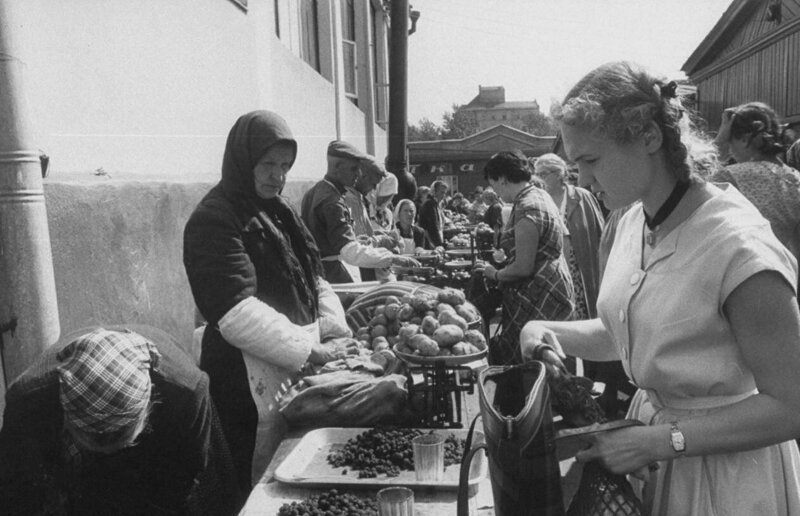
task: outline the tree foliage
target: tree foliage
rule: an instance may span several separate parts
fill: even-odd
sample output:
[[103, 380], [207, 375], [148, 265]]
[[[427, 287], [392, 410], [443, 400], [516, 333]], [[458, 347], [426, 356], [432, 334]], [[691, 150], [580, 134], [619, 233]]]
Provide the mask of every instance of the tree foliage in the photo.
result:
[[[453, 104], [451, 110], [442, 114], [442, 122], [438, 125], [426, 117], [421, 119], [417, 125], [411, 124], [408, 128], [408, 141], [428, 141], [450, 139], [461, 139], [479, 132], [478, 124], [474, 112], [460, 110], [464, 106], [457, 104]], [[538, 110], [519, 121], [509, 121], [505, 123], [532, 134], [543, 136], [551, 136], [557, 133], [556, 124], [547, 116]]]
[[541, 112], [539, 110], [524, 117], [520, 129], [531, 134], [542, 136], [552, 136], [557, 134], [557, 129], [556, 125], [552, 119]]
[[442, 139], [441, 136], [442, 128], [438, 126], [428, 118], [424, 118], [420, 120], [419, 125], [409, 125], [408, 130], [408, 137], [409, 141], [429, 141]]
[[446, 112], [443, 116], [442, 134], [442, 139], [461, 139], [478, 132], [478, 124], [474, 113], [460, 110], [463, 106], [453, 103], [451, 112]]

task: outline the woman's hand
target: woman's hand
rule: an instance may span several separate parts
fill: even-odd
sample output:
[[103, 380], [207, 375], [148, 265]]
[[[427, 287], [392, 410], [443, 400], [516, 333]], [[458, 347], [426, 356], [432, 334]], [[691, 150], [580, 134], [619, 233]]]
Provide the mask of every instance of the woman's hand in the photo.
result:
[[721, 121], [717, 136], [717, 139], [723, 140], [727, 142], [731, 139], [731, 128], [733, 120], [736, 115], [734, 111], [730, 108], [723, 111], [721, 117]]
[[560, 358], [567, 358], [554, 332], [545, 326], [542, 321], [529, 321], [522, 329], [520, 335], [520, 344], [523, 360], [533, 360], [538, 358], [536, 352], [541, 345], [547, 345], [551, 347]]
[[[661, 458], [656, 455], [660, 447], [650, 442], [661, 433], [662, 426], [636, 426], [611, 431], [588, 434], [582, 438], [588, 444], [587, 448], [578, 452], [575, 456], [576, 462], [585, 463], [597, 459], [606, 469], [617, 474], [631, 474], [642, 480], [646, 480], [648, 468], [652, 470], [656, 468], [656, 462], [666, 457]], [[663, 435], [665, 446], [668, 441], [667, 436]]]
[[494, 266], [488, 263], [481, 261], [477, 261], [473, 269], [473, 273], [478, 274], [482, 274], [484, 278], [496, 282], [497, 270]]
[[392, 258], [392, 265], [396, 266], [405, 267], [420, 267], [421, 265], [419, 261], [414, 258], [410, 256], [394, 255]]
[[308, 360], [311, 364], [323, 365], [331, 361], [337, 360], [345, 358], [349, 355], [357, 355], [359, 352], [358, 341], [352, 338], [344, 337], [330, 340], [324, 343], [317, 343], [313, 344]]
[[721, 121], [716, 138], [714, 140], [714, 144], [718, 149], [721, 159], [727, 158], [729, 153], [729, 148], [731, 137], [731, 126], [736, 113], [731, 109], [725, 109], [721, 116]]

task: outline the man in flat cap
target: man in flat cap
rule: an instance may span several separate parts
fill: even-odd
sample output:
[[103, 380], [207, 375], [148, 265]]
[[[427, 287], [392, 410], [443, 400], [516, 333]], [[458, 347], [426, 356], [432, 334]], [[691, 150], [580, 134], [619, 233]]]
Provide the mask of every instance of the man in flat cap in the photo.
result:
[[334, 140], [329, 144], [327, 154], [327, 171], [325, 177], [310, 189], [303, 197], [301, 208], [301, 217], [315, 239], [320, 250], [326, 278], [330, 283], [349, 283], [361, 280], [358, 268], [385, 268], [392, 265], [411, 266], [419, 266], [418, 262], [414, 259], [394, 254], [387, 249], [375, 247], [359, 242], [353, 227], [353, 219], [344, 197], [348, 187], [353, 188], [362, 173], [362, 162], [370, 158], [350, 144], [340, 140]]
[[[374, 223], [374, 215], [376, 208], [374, 195], [377, 187], [387, 176], [386, 169], [372, 156], [368, 156], [362, 163], [362, 174], [355, 182], [354, 186], [346, 188], [345, 200], [353, 220], [353, 228], [357, 238], [362, 244], [385, 248], [391, 250], [398, 248], [399, 242], [394, 236]], [[395, 279], [389, 269], [360, 267], [359, 272], [362, 281], [372, 281], [376, 280], [385, 281]]]
[[98, 514], [108, 515], [137, 514], [159, 515], [176, 514], [236, 514], [247, 495], [239, 490], [233, 465], [209, 392], [209, 380], [169, 335], [153, 327], [135, 326], [136, 332], [122, 327], [94, 328], [79, 331], [57, 343], [11, 385], [6, 397], [3, 427], [0, 433], [0, 505], [2, 514]]

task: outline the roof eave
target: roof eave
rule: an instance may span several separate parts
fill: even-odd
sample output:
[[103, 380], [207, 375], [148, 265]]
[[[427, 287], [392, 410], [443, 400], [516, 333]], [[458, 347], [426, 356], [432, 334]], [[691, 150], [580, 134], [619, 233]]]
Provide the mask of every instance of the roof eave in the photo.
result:
[[734, 0], [708, 34], [694, 51], [683, 65], [681, 69], [687, 76], [691, 76], [696, 70], [704, 58], [722, 38], [729, 29], [750, 4], [760, 1], [758, 0]]

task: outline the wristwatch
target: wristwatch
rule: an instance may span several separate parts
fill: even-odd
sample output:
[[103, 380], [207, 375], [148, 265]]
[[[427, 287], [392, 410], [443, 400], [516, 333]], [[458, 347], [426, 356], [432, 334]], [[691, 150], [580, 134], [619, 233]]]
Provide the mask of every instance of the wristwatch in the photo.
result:
[[681, 430], [677, 427], [677, 422], [673, 422], [671, 425], [670, 434], [670, 443], [673, 450], [677, 453], [681, 453], [685, 452], [686, 446], [685, 437]]

